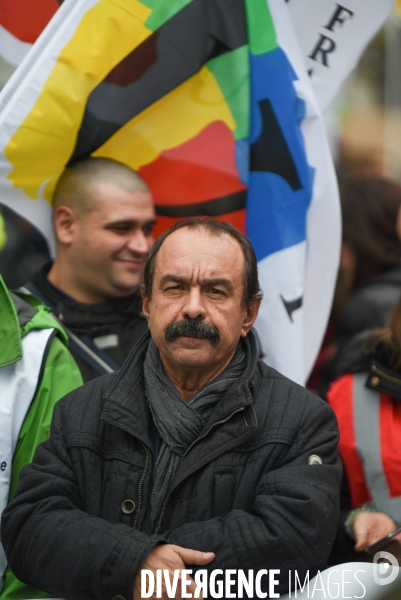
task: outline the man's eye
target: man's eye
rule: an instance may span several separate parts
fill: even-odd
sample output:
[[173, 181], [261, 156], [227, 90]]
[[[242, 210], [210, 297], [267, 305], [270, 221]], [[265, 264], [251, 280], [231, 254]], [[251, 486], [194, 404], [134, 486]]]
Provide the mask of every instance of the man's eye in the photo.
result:
[[113, 231], [119, 234], [124, 234], [128, 232], [129, 228], [125, 226], [115, 226], [114, 228], [113, 226]]
[[149, 236], [152, 235], [154, 228], [153, 224], [152, 226], [146, 226], [143, 228], [143, 232], [145, 236]]
[[224, 295], [224, 293], [223, 291], [216, 288], [211, 288], [210, 291], [211, 294], [214, 295]]

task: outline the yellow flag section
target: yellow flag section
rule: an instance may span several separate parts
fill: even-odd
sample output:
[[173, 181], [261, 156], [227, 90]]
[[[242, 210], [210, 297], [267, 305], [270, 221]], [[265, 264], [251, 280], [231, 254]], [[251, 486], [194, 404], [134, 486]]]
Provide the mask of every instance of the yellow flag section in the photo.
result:
[[152, 11], [136, 0], [101, 0], [84, 15], [71, 39], [61, 52], [34, 106], [8, 143], [4, 152], [13, 168], [8, 177], [12, 180], [14, 187], [21, 188], [31, 198], [36, 198], [42, 185], [47, 182], [43, 193], [46, 200], [50, 203], [57, 180], [71, 156], [88, 97], [92, 90], [104, 79], [111, 69], [123, 59], [135, 46], [143, 42], [152, 32], [144, 23]]
[[143, 111], [124, 126], [96, 151], [92, 155], [116, 159], [127, 164], [136, 170], [143, 165], [153, 161], [164, 150], [176, 147], [196, 135], [212, 122], [218, 120], [224, 122], [232, 132], [236, 127], [236, 123], [219, 86], [209, 69], [204, 66], [199, 72], [168, 94]]
[[[15, 188], [21, 188], [25, 194], [35, 200], [40, 191], [49, 205], [58, 179], [72, 155], [88, 98], [92, 91], [124, 57], [143, 42], [153, 32], [146, 27], [146, 21], [153, 11], [137, 0], [101, 0], [84, 14], [70, 40], [61, 51], [36, 101], [26, 117], [7, 143], [3, 152], [13, 167], [8, 176]], [[154, 160], [162, 151], [176, 147], [199, 133], [208, 125], [217, 120], [224, 123], [231, 132], [236, 128], [236, 123], [216, 79], [208, 68], [204, 66], [193, 76], [128, 122], [94, 152], [95, 156], [114, 158], [136, 169]]]

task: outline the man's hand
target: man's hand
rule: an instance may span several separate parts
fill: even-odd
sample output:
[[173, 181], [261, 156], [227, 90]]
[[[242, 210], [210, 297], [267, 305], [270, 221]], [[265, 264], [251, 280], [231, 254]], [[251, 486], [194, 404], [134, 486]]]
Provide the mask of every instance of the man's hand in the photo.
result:
[[396, 524], [389, 516], [384, 513], [376, 512], [360, 512], [355, 518], [353, 526], [356, 543], [354, 549], [359, 552], [386, 536], [397, 528]]
[[[169, 571], [170, 581], [173, 583], [174, 571], [186, 569], [186, 565], [195, 565], [202, 566], [207, 564], [214, 560], [215, 554], [211, 552], [206, 553], [169, 544], [155, 546], [146, 558], [135, 578], [133, 600], [141, 600], [141, 569], [147, 569], [153, 572], [156, 580], [156, 571], [166, 569]], [[164, 573], [162, 579], [162, 599], [168, 600], [167, 591], [165, 586]], [[175, 598], [181, 598], [181, 575], [178, 580]], [[187, 586], [187, 592], [193, 595], [196, 588], [195, 582], [191, 579], [191, 584]], [[156, 597], [156, 585], [155, 590], [151, 600]]]

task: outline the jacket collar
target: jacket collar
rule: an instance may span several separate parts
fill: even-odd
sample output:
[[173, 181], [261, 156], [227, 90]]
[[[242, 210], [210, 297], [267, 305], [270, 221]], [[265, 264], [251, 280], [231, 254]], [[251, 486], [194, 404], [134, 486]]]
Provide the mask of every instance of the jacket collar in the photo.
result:
[[[149, 411], [145, 397], [145, 393], [143, 381], [143, 364], [150, 339], [150, 333], [146, 332], [139, 340], [130, 353], [123, 366], [115, 375], [105, 393], [102, 419], [127, 431], [152, 448], [148, 431], [149, 417]], [[215, 423], [226, 419], [239, 408], [250, 406], [252, 402], [254, 384], [253, 379], [257, 362], [257, 347], [254, 335], [251, 331], [244, 340], [246, 357], [243, 375], [236, 381], [231, 386], [216, 405], [204, 427], [205, 432]]]
[[0, 367], [4, 367], [21, 359], [22, 355], [22, 348], [20, 328], [16, 310], [3, 280], [0, 275], [0, 336], [1, 340], [0, 349]]
[[141, 314], [141, 298], [138, 292], [124, 298], [111, 300], [107, 302], [95, 304], [84, 304], [77, 301], [70, 297], [49, 281], [48, 274], [53, 263], [49, 261], [38, 270], [32, 280], [34, 284], [52, 310], [55, 315], [59, 317], [66, 326], [84, 331], [92, 330], [96, 328], [108, 327], [111, 323], [117, 323], [121, 321], [122, 316], [135, 317]]
[[380, 393], [386, 394], [398, 400], [401, 400], [401, 374], [386, 368], [380, 363], [377, 361], [371, 361], [369, 372], [366, 383], [366, 387]]

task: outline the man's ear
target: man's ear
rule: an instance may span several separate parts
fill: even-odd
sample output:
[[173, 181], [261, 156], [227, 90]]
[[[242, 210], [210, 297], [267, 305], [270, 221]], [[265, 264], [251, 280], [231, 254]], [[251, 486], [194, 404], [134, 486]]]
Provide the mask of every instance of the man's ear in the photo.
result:
[[246, 313], [242, 324], [241, 335], [244, 338], [252, 327], [257, 317], [260, 308], [261, 300], [256, 300], [250, 302], [246, 309]]
[[69, 245], [73, 242], [76, 231], [79, 224], [79, 220], [73, 209], [67, 206], [59, 206], [54, 212], [53, 216], [54, 226], [57, 241], [65, 245]]
[[140, 288], [140, 292], [142, 297], [142, 312], [146, 318], [148, 321], [150, 316], [149, 305], [149, 297], [146, 292], [147, 291], [142, 288]]

